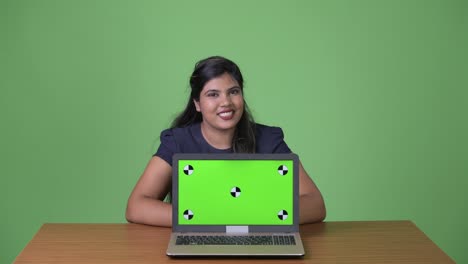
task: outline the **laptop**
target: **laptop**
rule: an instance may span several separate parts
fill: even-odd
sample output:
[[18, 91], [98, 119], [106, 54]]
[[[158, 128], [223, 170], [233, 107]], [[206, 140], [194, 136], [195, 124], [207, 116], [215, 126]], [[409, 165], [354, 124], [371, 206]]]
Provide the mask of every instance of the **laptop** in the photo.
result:
[[298, 156], [294, 154], [175, 154], [173, 158], [172, 201], [173, 208], [172, 223], [172, 232], [166, 254], [172, 257], [218, 256], [301, 257], [305, 254], [299, 231], [299, 173]]

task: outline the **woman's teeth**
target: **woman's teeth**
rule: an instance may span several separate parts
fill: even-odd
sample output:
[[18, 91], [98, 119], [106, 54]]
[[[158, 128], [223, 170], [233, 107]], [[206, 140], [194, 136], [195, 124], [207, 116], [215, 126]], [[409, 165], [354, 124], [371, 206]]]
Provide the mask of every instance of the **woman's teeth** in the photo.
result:
[[233, 113], [233, 111], [229, 111], [231, 112], [225, 112], [218, 114], [222, 117], [227, 117], [232, 115]]

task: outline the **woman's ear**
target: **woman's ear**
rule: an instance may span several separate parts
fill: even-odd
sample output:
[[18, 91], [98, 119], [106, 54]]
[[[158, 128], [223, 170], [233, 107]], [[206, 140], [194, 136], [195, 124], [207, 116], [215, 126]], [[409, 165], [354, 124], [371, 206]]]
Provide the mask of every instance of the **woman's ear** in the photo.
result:
[[193, 100], [194, 104], [197, 111], [197, 112], [201, 112], [200, 109], [199, 101], [198, 101], [194, 99]]

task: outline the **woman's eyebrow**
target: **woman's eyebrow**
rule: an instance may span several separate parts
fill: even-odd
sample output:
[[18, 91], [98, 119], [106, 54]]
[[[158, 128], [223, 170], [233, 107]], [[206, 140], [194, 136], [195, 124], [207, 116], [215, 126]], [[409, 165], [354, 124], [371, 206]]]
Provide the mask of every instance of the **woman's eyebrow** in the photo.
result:
[[238, 86], [234, 86], [230, 88], [229, 87], [228, 91], [235, 89], [240, 89], [240, 87]]
[[204, 92], [206, 93], [203, 94], [207, 94], [211, 92], [219, 92], [219, 90], [215, 89], [211, 89]]
[[[211, 89], [204, 92], [204, 94], [206, 94], [212, 92], [220, 92], [220, 90], [216, 89]], [[238, 86], [234, 86], [232, 87], [227, 89], [227, 91], [230, 91], [234, 89], [240, 89], [240, 87]]]

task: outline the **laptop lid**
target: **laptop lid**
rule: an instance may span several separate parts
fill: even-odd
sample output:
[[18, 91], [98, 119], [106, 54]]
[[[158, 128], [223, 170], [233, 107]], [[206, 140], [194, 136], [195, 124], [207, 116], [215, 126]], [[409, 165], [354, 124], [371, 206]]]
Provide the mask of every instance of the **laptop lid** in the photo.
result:
[[239, 154], [174, 154], [173, 159], [173, 182], [172, 188], [173, 206], [173, 232], [299, 232], [299, 204], [298, 158], [296, 154]]

